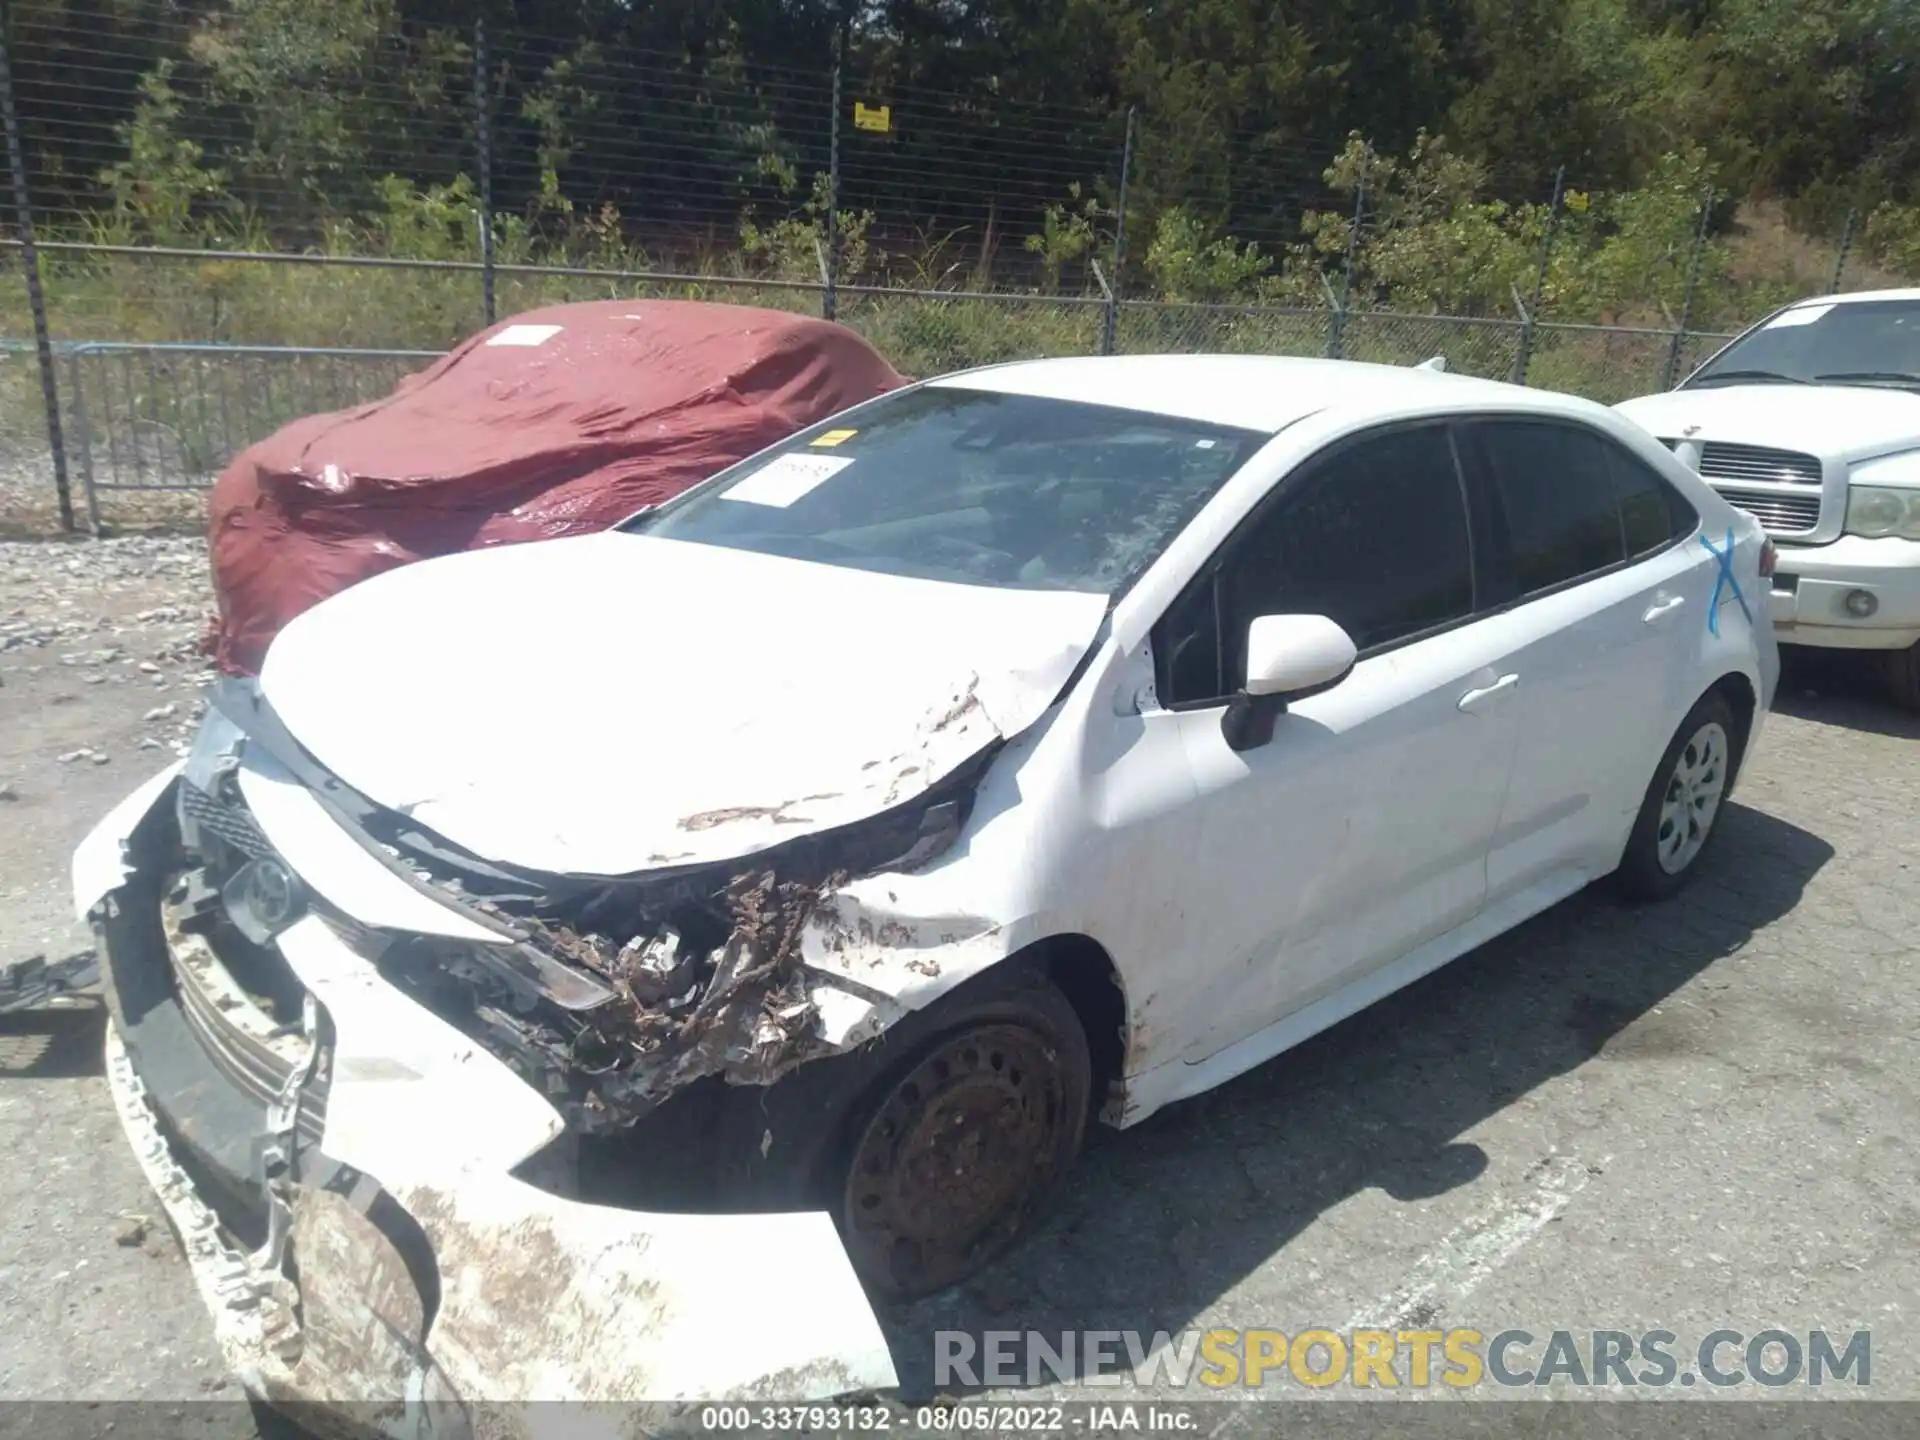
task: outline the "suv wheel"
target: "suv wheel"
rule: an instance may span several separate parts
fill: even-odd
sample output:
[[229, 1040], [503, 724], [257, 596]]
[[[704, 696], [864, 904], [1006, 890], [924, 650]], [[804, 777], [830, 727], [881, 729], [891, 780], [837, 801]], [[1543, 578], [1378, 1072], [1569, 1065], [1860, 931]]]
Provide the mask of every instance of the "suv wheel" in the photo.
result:
[[1909, 711], [1920, 711], [1920, 642], [1904, 649], [1889, 652], [1886, 659], [1887, 677], [1896, 703]]

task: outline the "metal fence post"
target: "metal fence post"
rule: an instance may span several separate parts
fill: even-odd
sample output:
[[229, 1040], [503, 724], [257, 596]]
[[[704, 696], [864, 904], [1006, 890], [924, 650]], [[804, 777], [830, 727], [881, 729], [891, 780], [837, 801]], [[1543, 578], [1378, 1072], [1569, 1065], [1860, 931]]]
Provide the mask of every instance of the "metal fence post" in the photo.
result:
[[1103, 298], [1103, 318], [1101, 346], [1098, 353], [1104, 356], [1112, 354], [1113, 320], [1115, 308], [1115, 293], [1097, 260], [1093, 258], [1090, 262], [1090, 269], [1101, 290]]
[[1521, 307], [1522, 324], [1518, 345], [1513, 380], [1516, 385], [1526, 384], [1534, 337], [1535, 317], [1540, 307], [1564, 200], [1565, 165], [1561, 165], [1557, 170], [1530, 303]]
[[1358, 237], [1363, 220], [1367, 189], [1369, 151], [1363, 156], [1343, 262], [1343, 281], [1338, 301], [1333, 306], [1330, 320], [1327, 356], [1333, 359], [1344, 358], [1346, 318], [1351, 299]]
[[91, 431], [89, 427], [82, 373], [84, 345], [71, 345], [67, 349], [68, 393], [73, 421], [73, 436], [87, 512], [89, 530], [97, 537], [101, 532], [98, 498], [92, 459]]
[[1117, 345], [1117, 326], [1119, 315], [1119, 299], [1125, 251], [1127, 200], [1134, 145], [1136, 108], [1130, 105], [1127, 112], [1116, 212], [1116, 222], [1112, 264], [1113, 274], [1111, 285], [1102, 280], [1107, 302], [1102, 334], [1101, 355], [1113, 355]]
[[1858, 219], [1858, 207], [1851, 207], [1846, 215], [1829, 293], [1836, 294], [1840, 292], [1843, 277], [1854, 238]]
[[479, 199], [479, 232], [484, 323], [489, 327], [496, 322], [496, 307], [492, 186], [493, 166], [490, 94], [490, 67], [484, 18], [475, 20], [474, 57], [475, 116]]
[[1672, 389], [1677, 378], [1683, 348], [1690, 326], [1715, 195], [1710, 186], [1703, 195], [1700, 212], [1700, 219], [1690, 257], [1681, 311], [1675, 326], [1660, 386], [1661, 391]]
[[842, 64], [837, 58], [832, 71], [827, 205], [825, 220], [826, 237], [822, 281], [822, 318], [831, 321], [837, 318], [837, 280], [839, 261], [838, 207], [840, 174], [840, 139], [842, 96]]
[[60, 522], [64, 531], [74, 530], [74, 517], [60, 413], [58, 385], [34, 230], [24, 154], [15, 103], [11, 69], [11, 9], [0, 12], [0, 118], [4, 124], [21, 255], [33, 325]]
[[1319, 276], [1329, 313], [1329, 331], [1326, 357], [1334, 359], [1341, 358], [1345, 317], [1345, 305], [1341, 297], [1336, 294], [1324, 271], [1320, 271]]

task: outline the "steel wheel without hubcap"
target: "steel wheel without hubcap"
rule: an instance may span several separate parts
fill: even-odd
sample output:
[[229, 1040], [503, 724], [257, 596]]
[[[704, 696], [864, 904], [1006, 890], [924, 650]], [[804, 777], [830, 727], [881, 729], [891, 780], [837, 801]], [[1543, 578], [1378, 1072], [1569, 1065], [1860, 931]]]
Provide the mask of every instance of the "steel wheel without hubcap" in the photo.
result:
[[995, 1023], [966, 1028], [944, 1038], [891, 1089], [860, 1136], [846, 1180], [843, 1212], [846, 1243], [855, 1268], [875, 1286], [899, 1297], [922, 1295], [960, 1281], [1013, 1239], [1037, 1204], [1048, 1194], [1078, 1140], [1078, 1117], [1071, 1113], [1067, 1080], [1049, 1039], [1023, 1025]]
[[1659, 867], [1669, 875], [1678, 875], [1689, 867], [1704, 845], [1716, 817], [1726, 785], [1730, 746], [1726, 730], [1716, 721], [1709, 721], [1696, 730], [1679, 752], [1662, 801], [1655, 843]]

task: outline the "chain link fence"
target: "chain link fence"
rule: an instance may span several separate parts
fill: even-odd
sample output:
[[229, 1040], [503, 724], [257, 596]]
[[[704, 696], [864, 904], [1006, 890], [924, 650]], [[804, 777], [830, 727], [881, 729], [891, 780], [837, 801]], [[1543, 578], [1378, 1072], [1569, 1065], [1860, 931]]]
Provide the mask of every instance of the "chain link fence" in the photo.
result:
[[837, 318], [866, 337], [905, 375], [922, 378], [973, 366], [1052, 356], [1100, 354], [1107, 307], [1102, 300], [977, 293], [862, 288], [840, 292]]
[[33, 342], [7, 338], [0, 340], [0, 473], [21, 476], [22, 499], [40, 499], [50, 506], [54, 498], [49, 461], [49, 441], [37, 355]]
[[[1324, 357], [1405, 367], [1441, 356], [1451, 372], [1570, 391], [1609, 403], [1660, 389], [1675, 355], [1683, 375], [1732, 336], [1723, 334], [1361, 311], [840, 286], [837, 316], [913, 378], [1032, 357], [1168, 353], [1245, 353]], [[427, 366], [445, 350], [397, 343], [424, 331], [437, 339], [460, 337], [456, 287], [472, 276], [428, 272], [428, 287], [403, 292], [422, 311], [408, 312], [388, 295], [389, 270], [306, 266], [315, 290], [339, 287], [362, 317], [348, 345], [310, 346], [252, 343], [54, 339], [49, 348], [60, 390], [65, 458], [80, 501], [75, 521], [98, 533], [119, 500], [136, 493], [203, 490], [238, 452], [298, 416], [353, 406], [389, 393], [403, 375]], [[818, 314], [825, 296], [822, 285], [615, 272], [536, 272], [501, 274], [502, 315], [553, 302], [602, 298], [685, 298]], [[0, 468], [51, 471], [43, 395], [33, 345], [13, 339], [0, 344]], [[207, 312], [208, 297], [157, 278], [170, 263], [238, 267], [266, 260], [170, 261], [157, 256], [115, 257], [141, 283], [129, 289], [149, 300], [161, 323]], [[234, 305], [217, 328], [246, 337], [273, 328], [248, 324], [245, 307]]]
[[[1451, 372], [1567, 390], [1610, 403], [1658, 389], [1675, 348], [1676, 332], [1363, 311], [1198, 304], [852, 287], [839, 294], [839, 320], [864, 335], [909, 376], [925, 377], [976, 366], [1046, 356], [1220, 352], [1329, 357], [1401, 367], [1442, 356]], [[53, 346], [64, 406], [66, 448], [80, 492], [82, 521], [97, 532], [112, 500], [131, 493], [204, 490], [238, 452], [298, 416], [357, 405], [389, 393], [402, 376], [430, 364], [442, 350], [387, 346], [313, 347], [253, 344], [63, 340]], [[821, 288], [664, 276], [514, 276], [510, 295], [526, 284], [526, 305], [611, 296], [703, 299], [811, 312], [821, 304]], [[17, 465], [45, 458], [45, 433], [33, 349], [19, 342], [0, 348], [0, 463]], [[1692, 332], [1679, 338], [1683, 372], [1702, 360], [1730, 336]], [[369, 317], [369, 341], [396, 334], [389, 315]]]
[[1189, 304], [1125, 301], [1119, 305], [1115, 329], [1115, 351], [1125, 354], [1237, 352], [1303, 356], [1328, 355], [1334, 331], [1332, 310], [1216, 304]]
[[[909, 376], [1038, 356], [1232, 351], [1413, 364], [1441, 355], [1451, 371], [1618, 400], [1665, 387], [1728, 337], [1696, 330], [1693, 298], [1713, 195], [1700, 199], [1694, 242], [1669, 255], [1678, 315], [1666, 329], [1571, 324], [1537, 315], [1567, 176], [1489, 175], [1495, 194], [1552, 211], [1508, 314], [1416, 315], [1375, 307], [1384, 290], [1356, 283], [1356, 255], [1385, 220], [1363, 174], [1357, 195], [1333, 186], [1328, 153], [1273, 153], [1235, 176], [1223, 203], [1232, 241], [1195, 236], [1189, 261], [1230, 270], [1172, 283], [1153, 220], [1218, 150], [1248, 137], [1184, 147], [1146, 116], [1059, 108], [936, 88], [909, 90], [851, 61], [694, 75], [683, 57], [560, 47], [550, 36], [441, 25], [358, 39], [319, 8], [331, 59], [248, 46], [234, 16], [85, 26], [63, 18], [0, 31], [0, 94], [13, 222], [0, 235], [0, 523], [21, 507], [69, 529], [115, 522], [137, 496], [195, 495], [237, 452], [297, 415], [366, 401], [486, 323], [542, 304], [609, 298], [689, 298], [823, 315], [856, 328]], [[1344, 254], [1302, 252], [1303, 219], [1313, 213], [1352, 225]], [[1288, 304], [1148, 299], [1146, 294], [1285, 293]]]

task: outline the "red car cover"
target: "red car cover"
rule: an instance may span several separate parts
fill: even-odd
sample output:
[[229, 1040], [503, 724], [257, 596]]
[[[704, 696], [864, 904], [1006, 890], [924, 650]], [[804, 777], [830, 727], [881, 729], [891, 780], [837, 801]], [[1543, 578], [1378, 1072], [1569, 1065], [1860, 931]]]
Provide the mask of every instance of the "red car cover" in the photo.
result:
[[428, 556], [602, 529], [835, 412], [907, 383], [878, 352], [851, 330], [819, 319], [757, 308], [678, 301], [610, 301], [539, 308], [483, 331], [376, 403], [295, 421], [241, 453], [218, 479], [209, 502], [212, 561], [220, 615], [212, 647], [221, 670], [256, 673], [271, 637], [293, 616], [363, 578]]

